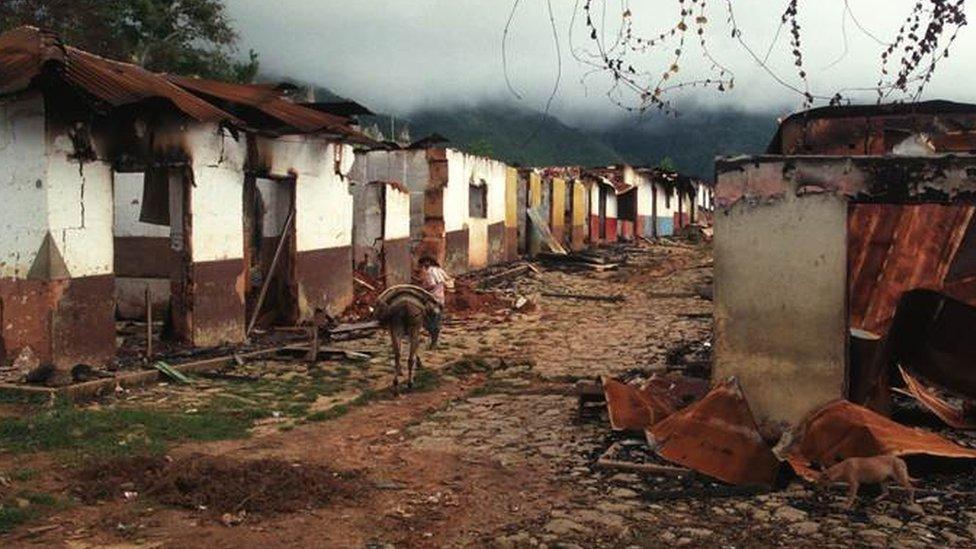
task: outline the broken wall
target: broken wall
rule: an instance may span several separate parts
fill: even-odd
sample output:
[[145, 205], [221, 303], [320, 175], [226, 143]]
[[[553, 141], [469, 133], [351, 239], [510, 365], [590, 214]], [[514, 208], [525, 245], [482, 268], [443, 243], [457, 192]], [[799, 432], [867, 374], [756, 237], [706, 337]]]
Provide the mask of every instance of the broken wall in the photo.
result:
[[0, 178], [4, 201], [0, 201], [0, 216], [4, 228], [0, 243], [0, 344], [9, 359], [29, 345], [42, 360], [64, 367], [83, 362], [94, 364], [107, 362], [115, 353], [112, 232], [112, 171], [109, 162], [76, 153], [72, 135], [87, 149], [83, 122], [76, 126], [67, 115], [51, 110], [40, 94], [31, 93], [0, 101], [0, 165], [5, 166]]
[[654, 183], [655, 206], [654, 207], [656, 219], [655, 218], [657, 236], [669, 236], [675, 234], [676, 226], [675, 222], [678, 212], [678, 198], [674, 188], [660, 183]]
[[565, 213], [566, 205], [566, 180], [556, 177], [550, 180], [551, 187], [549, 221], [551, 233], [557, 242], [562, 243], [566, 241]]
[[571, 213], [570, 248], [575, 251], [581, 250], [585, 248], [587, 244], [587, 224], [589, 207], [588, 200], [589, 194], [585, 184], [579, 180], [573, 180], [571, 183]]
[[847, 200], [832, 194], [797, 194], [797, 186], [783, 179], [782, 165], [765, 166], [719, 173], [718, 185], [732, 189], [742, 186], [745, 179], [776, 188], [769, 199], [735, 201], [716, 214], [714, 247], [715, 261], [715, 359], [713, 381], [737, 376], [759, 424], [799, 422], [805, 414], [845, 394], [847, 338], [846, 292], [847, 278]]
[[386, 286], [411, 283], [413, 263], [411, 256], [410, 236], [411, 222], [411, 195], [405, 187], [391, 183], [386, 183], [385, 198], [385, 214], [383, 244], [384, 270]]
[[643, 173], [638, 173], [636, 178], [637, 188], [636, 192], [637, 194], [637, 215], [635, 227], [635, 235], [647, 238], [653, 238], [655, 225], [653, 185], [649, 177]]
[[[468, 236], [467, 249], [468, 260], [465, 269], [478, 269], [504, 260], [506, 190], [508, 167], [499, 161], [447, 148], [448, 174], [448, 184], [444, 191], [444, 219], [449, 256], [454, 255], [455, 239], [461, 240], [457, 231], [466, 231]], [[486, 185], [487, 210], [485, 217], [469, 216], [469, 185], [479, 186]], [[456, 268], [458, 262], [449, 260]]]
[[258, 138], [259, 161], [272, 177], [295, 177], [295, 274], [297, 286], [299, 321], [311, 320], [319, 309], [333, 316], [339, 315], [353, 300], [352, 264], [353, 197], [350, 191], [348, 178], [356, 158], [351, 146], [334, 142], [322, 137], [293, 135], [274, 138]]
[[189, 233], [187, 275], [181, 280], [174, 280], [174, 319], [179, 335], [195, 346], [204, 347], [244, 341], [245, 287], [246, 281], [244, 259], [243, 206], [244, 166], [247, 148], [243, 136], [236, 139], [226, 130], [212, 124], [196, 124], [183, 131], [183, 143], [190, 161], [189, 176], [175, 173], [176, 181], [171, 179], [171, 190], [182, 185], [181, 195]]
[[602, 183], [594, 183], [590, 188], [590, 244], [616, 242], [618, 233], [617, 216], [617, 198], [613, 187]]
[[504, 255], [503, 261], [513, 261], [517, 259], [519, 254], [519, 181], [518, 170], [509, 166], [506, 170], [505, 193]]

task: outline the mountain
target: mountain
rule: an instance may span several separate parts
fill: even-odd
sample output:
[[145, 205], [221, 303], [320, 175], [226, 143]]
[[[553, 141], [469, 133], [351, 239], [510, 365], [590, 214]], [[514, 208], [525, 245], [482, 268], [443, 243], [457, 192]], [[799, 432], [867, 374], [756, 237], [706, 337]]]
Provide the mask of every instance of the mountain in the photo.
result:
[[758, 154], [765, 151], [777, 129], [776, 114], [735, 111], [698, 110], [686, 112], [676, 118], [657, 117], [638, 121], [622, 122], [597, 134], [632, 164], [654, 165], [667, 157], [679, 171], [709, 179], [713, 177], [715, 156], [722, 155]]
[[408, 115], [410, 133], [415, 139], [436, 132], [450, 139], [452, 145], [464, 150], [497, 158], [515, 165], [537, 166], [558, 165], [582, 165], [587, 166], [604, 165], [622, 161], [623, 157], [600, 137], [588, 131], [570, 127], [554, 117], [519, 107], [498, 103], [487, 103], [476, 106], [414, 112]]
[[[489, 102], [474, 106], [453, 106], [394, 115], [382, 113], [359, 118], [363, 128], [373, 126], [389, 135], [391, 124], [398, 140], [407, 141], [438, 133], [448, 138], [451, 146], [474, 153], [493, 157], [513, 165], [532, 166], [572, 165], [599, 166], [622, 162], [638, 165], [657, 165], [665, 160], [681, 172], [710, 179], [713, 175], [714, 158], [719, 155], [757, 154], [765, 150], [777, 129], [776, 114], [730, 110], [688, 109], [675, 118], [655, 115], [644, 118], [623, 118], [599, 129], [571, 127], [555, 117], [522, 107], [499, 102]], [[313, 86], [317, 101], [341, 101], [346, 100], [325, 87]], [[264, 81], [282, 81], [272, 75], [264, 75]]]
[[713, 176], [714, 157], [722, 155], [757, 154], [765, 150], [777, 129], [776, 114], [705, 110], [689, 111], [677, 118], [652, 117], [640, 120], [624, 119], [602, 129], [572, 128], [552, 116], [544, 116], [537, 112], [501, 104], [485, 104], [475, 107], [456, 107], [412, 113], [405, 122], [412, 137], [417, 138], [436, 132], [449, 138], [453, 146], [476, 153], [498, 158], [512, 164], [533, 166], [562, 165], [596, 166], [624, 162], [639, 165], [657, 165], [666, 159], [679, 171], [709, 179]]

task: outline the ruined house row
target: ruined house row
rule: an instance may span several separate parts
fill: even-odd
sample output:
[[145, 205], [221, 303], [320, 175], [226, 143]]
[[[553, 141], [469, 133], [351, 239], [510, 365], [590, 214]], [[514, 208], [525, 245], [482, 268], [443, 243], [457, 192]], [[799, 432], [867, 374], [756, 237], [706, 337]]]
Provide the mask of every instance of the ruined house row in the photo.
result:
[[545, 247], [527, 214], [534, 208], [556, 236], [575, 248], [643, 235], [665, 235], [696, 217], [696, 205], [711, 206], [702, 186], [689, 180], [677, 184], [663, 175], [624, 167], [596, 170], [518, 170], [497, 161], [467, 154], [429, 141], [406, 147], [377, 143], [361, 133], [352, 119], [321, 104], [301, 104], [285, 99], [275, 86], [234, 84], [160, 74], [76, 50], [47, 32], [25, 26], [0, 36], [0, 208], [0, 357], [9, 360], [29, 345], [42, 361], [64, 366], [108, 363], [116, 352], [115, 319], [143, 319], [151, 305], [173, 339], [198, 347], [243, 342], [248, 324], [291, 325], [341, 313], [353, 298], [353, 269], [367, 270], [388, 284], [409, 282], [416, 259], [432, 254], [454, 273], [485, 267]]

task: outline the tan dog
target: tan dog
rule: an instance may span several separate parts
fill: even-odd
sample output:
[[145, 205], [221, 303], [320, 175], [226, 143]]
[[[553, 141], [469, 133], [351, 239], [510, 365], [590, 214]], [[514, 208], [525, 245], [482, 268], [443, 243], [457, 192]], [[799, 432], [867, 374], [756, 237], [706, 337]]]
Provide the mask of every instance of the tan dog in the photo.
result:
[[888, 495], [890, 490], [885, 482], [889, 479], [893, 479], [907, 489], [909, 493], [910, 501], [914, 503], [914, 489], [912, 482], [917, 480], [909, 476], [906, 463], [900, 458], [891, 454], [868, 457], [856, 457], [848, 458], [826, 469], [818, 479], [818, 484], [825, 484], [829, 482], [845, 482], [849, 485], [848, 499], [845, 506], [846, 510], [852, 508], [861, 484], [880, 484], [882, 491], [876, 501]]

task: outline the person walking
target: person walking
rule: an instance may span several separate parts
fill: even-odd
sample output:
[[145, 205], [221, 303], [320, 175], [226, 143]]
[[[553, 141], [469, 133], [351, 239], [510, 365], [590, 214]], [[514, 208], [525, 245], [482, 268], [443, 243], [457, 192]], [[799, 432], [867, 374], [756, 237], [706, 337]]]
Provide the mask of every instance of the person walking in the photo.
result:
[[453, 287], [453, 280], [432, 256], [425, 256], [420, 259], [419, 264], [421, 268], [421, 286], [433, 295], [435, 299], [441, 306], [440, 312], [428, 316], [426, 328], [431, 335], [430, 348], [434, 348], [437, 343], [443, 318], [443, 312], [446, 305], [446, 289]]

